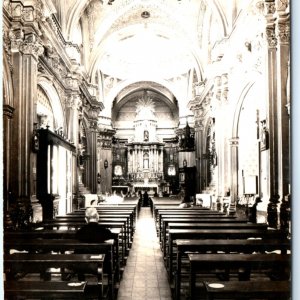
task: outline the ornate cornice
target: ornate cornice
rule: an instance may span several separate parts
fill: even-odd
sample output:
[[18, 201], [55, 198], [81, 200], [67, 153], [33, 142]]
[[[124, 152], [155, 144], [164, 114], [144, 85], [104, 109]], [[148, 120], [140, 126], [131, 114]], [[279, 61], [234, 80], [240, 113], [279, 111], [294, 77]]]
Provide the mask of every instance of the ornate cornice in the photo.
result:
[[111, 149], [112, 147], [112, 139], [116, 131], [112, 129], [108, 129], [104, 128], [105, 129], [100, 129], [97, 136], [97, 141], [102, 149]]

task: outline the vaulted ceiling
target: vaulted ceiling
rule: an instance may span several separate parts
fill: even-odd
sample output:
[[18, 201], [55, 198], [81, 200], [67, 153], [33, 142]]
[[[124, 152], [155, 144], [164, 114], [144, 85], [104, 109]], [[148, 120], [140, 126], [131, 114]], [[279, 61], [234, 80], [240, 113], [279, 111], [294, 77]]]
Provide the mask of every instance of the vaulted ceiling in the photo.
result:
[[[78, 44], [81, 50], [81, 63], [85, 72], [92, 83], [102, 83], [102, 98], [105, 106], [109, 109], [119, 100], [121, 94], [128, 99], [127, 87], [138, 82], [152, 82], [164, 86], [170, 95], [166, 97], [175, 105], [189, 100], [193, 83], [205, 79], [205, 68], [210, 62], [211, 49], [215, 43], [225, 37], [229, 27], [228, 18], [237, 0], [63, 0], [53, 0], [60, 9], [59, 13], [64, 14], [65, 20], [62, 24], [62, 29], [69, 40]], [[186, 106], [185, 102], [182, 107]]]
[[[207, 55], [203, 50], [207, 48], [207, 44], [201, 49], [200, 45], [204, 35], [209, 36], [211, 34], [201, 32], [204, 28], [210, 31], [213, 22], [219, 27], [219, 37], [223, 36], [226, 30], [221, 10], [213, 3], [217, 1], [191, 0], [114, 0], [110, 6], [108, 0], [79, 0], [68, 0], [69, 12], [69, 18], [65, 28], [70, 39], [81, 39], [86, 54], [84, 59], [88, 74], [95, 74], [99, 68], [103, 74], [119, 78], [123, 80], [133, 78], [139, 78], [143, 80], [147, 80], [158, 77], [166, 80], [185, 73], [194, 68], [199, 78]], [[215, 18], [208, 17], [214, 12]]]

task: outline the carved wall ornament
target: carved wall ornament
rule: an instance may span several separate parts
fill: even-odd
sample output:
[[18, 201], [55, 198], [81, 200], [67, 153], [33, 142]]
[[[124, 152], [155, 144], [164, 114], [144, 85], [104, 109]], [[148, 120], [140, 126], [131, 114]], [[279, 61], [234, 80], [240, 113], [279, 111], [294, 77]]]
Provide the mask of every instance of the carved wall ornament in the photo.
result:
[[215, 100], [216, 98], [219, 102], [221, 99], [221, 93], [222, 95], [221, 89], [217, 89], [215, 93]]
[[278, 28], [277, 26], [279, 41], [281, 44], [285, 44], [288, 45], [290, 41], [290, 24], [285, 22], [278, 22]]
[[257, 9], [258, 14], [263, 15], [264, 13], [264, 1], [262, 0], [263, 1], [258, 1], [255, 5], [256, 11]]
[[4, 0], [3, 3], [3, 7], [9, 12], [11, 12], [11, 7], [10, 0]]
[[276, 3], [277, 11], [285, 11], [287, 9], [288, 5], [288, 0], [276, 0]]
[[9, 34], [9, 38], [11, 43], [10, 46], [11, 52], [19, 52], [20, 46], [22, 44], [24, 37], [24, 33], [22, 29], [20, 28], [16, 29], [10, 30]]
[[195, 131], [202, 130], [202, 131], [204, 130], [203, 119], [204, 118], [196, 118], [195, 121]]
[[36, 35], [32, 33], [25, 35], [25, 37], [24, 41], [20, 46], [20, 51], [24, 53], [22, 54], [33, 55], [37, 60], [38, 56], [42, 55], [44, 51], [44, 47], [41, 45], [37, 39]]
[[228, 87], [225, 87], [223, 90], [222, 94], [222, 98], [226, 103], [228, 100]]
[[33, 22], [34, 20], [34, 11], [33, 7], [24, 7], [22, 11], [22, 19], [26, 22]]
[[3, 34], [3, 47], [5, 55], [7, 59], [7, 62], [9, 66], [10, 72], [13, 73], [13, 67], [11, 53], [11, 44], [9, 36], [9, 32], [8, 31], [4, 31]]
[[216, 76], [215, 79], [215, 87], [219, 87], [221, 84], [221, 76]]
[[22, 6], [19, 4], [14, 4], [16, 5], [12, 6], [12, 17], [21, 17], [22, 11]]
[[264, 12], [265, 16], [272, 15], [274, 14], [276, 10], [275, 5], [275, 4], [274, 0], [265, 0], [264, 5]]
[[223, 73], [221, 77], [222, 83], [223, 86], [228, 84], [228, 73], [224, 73], [224, 75]]
[[277, 44], [277, 40], [275, 32], [275, 24], [271, 24], [273, 25], [268, 25], [266, 28], [266, 35], [269, 48], [276, 48]]

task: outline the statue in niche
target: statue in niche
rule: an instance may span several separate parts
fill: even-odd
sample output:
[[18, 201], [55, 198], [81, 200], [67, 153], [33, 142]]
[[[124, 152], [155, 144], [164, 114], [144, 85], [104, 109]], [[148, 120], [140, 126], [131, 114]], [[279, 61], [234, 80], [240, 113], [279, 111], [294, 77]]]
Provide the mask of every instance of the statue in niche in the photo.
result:
[[144, 130], [144, 141], [147, 141], [145, 142], [149, 141], [149, 134], [148, 130]]

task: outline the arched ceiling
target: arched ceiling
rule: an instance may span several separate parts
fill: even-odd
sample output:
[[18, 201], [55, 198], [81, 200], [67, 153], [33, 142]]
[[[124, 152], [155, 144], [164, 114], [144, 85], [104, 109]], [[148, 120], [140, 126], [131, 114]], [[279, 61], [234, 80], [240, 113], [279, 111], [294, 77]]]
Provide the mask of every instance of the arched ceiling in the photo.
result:
[[[124, 80], [139, 76], [144, 79], [156, 77], [163, 79], [169, 79], [185, 73], [194, 68], [200, 80], [202, 69], [198, 38], [199, 14], [205, 1], [199, 0], [114, 0], [112, 5], [108, 5], [108, 0], [94, 0], [88, 1], [80, 0], [70, 13], [70, 17], [76, 22], [85, 14], [87, 17], [88, 37], [91, 44], [87, 70], [92, 76], [99, 69], [104, 74]], [[76, 27], [70, 20], [67, 30], [71, 36], [72, 27]]]

